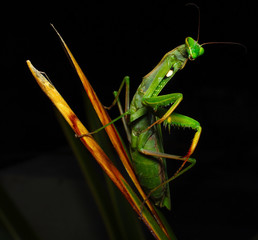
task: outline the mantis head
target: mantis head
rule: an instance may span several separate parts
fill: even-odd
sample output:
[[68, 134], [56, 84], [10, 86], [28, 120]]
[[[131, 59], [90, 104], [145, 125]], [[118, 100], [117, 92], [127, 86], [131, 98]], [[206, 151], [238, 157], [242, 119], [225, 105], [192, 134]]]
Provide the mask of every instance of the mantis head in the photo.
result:
[[204, 54], [204, 48], [196, 41], [192, 38], [191, 37], [187, 37], [185, 40], [187, 55], [188, 53], [188, 57], [190, 60], [194, 60], [198, 57]]

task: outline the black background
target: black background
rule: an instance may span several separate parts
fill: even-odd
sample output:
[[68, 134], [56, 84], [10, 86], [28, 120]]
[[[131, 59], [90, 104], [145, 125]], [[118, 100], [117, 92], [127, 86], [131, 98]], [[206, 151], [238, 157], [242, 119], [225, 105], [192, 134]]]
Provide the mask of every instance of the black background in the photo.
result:
[[[197, 37], [198, 15], [195, 7], [185, 7], [186, 1], [171, 1], [141, 2], [135, 5], [122, 2], [72, 2], [13, 5], [4, 6], [1, 22], [2, 54], [1, 89], [1, 130], [2, 141], [0, 166], [3, 180], [9, 174], [22, 173], [21, 165], [42, 154], [64, 152], [67, 144], [57, 122], [50, 102], [37, 85], [27, 68], [25, 60], [30, 59], [36, 68], [45, 72], [79, 117], [83, 119], [82, 96], [82, 88], [79, 80], [65, 55], [57, 37], [49, 23], [53, 23], [65, 40], [103, 103], [107, 105], [113, 100], [112, 91], [117, 90], [123, 77], [128, 74], [131, 78], [131, 92], [135, 91], [141, 80], [159, 61], [166, 52], [183, 43], [186, 36]], [[258, 118], [256, 90], [257, 48], [256, 35], [258, 10], [253, 1], [196, 1], [201, 10], [200, 43], [212, 41], [231, 41], [243, 43], [247, 48], [247, 53], [243, 47], [231, 45], [205, 45], [205, 54], [194, 62], [188, 62], [184, 70], [178, 73], [166, 87], [166, 92], [182, 92], [185, 98], [176, 111], [189, 116], [199, 121], [204, 129], [194, 156], [197, 160], [197, 165], [192, 171], [171, 185], [172, 193], [172, 205], [171, 220], [178, 239], [253, 239], [257, 233], [258, 173], [257, 169], [258, 131], [257, 122]], [[79, 172], [73, 160], [64, 162], [71, 171]], [[29, 169], [36, 175], [39, 170], [34, 164], [35, 169]], [[170, 149], [169, 138], [166, 138], [166, 145]], [[74, 218], [69, 224], [77, 224]], [[49, 174], [41, 169], [41, 174]], [[115, 109], [111, 114], [117, 116]], [[71, 174], [75, 178], [79, 176]]]

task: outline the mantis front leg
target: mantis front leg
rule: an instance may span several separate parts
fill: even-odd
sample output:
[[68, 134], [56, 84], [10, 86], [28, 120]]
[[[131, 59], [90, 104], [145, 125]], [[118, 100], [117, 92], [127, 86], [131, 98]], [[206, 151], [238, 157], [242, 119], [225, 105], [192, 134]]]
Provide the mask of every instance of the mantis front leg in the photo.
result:
[[155, 125], [158, 124], [160, 124], [166, 120], [172, 113], [183, 99], [183, 95], [180, 93], [171, 93], [173, 94], [169, 94], [160, 96], [145, 98], [143, 98], [142, 103], [147, 106], [152, 108], [154, 111], [154, 112], [158, 110], [159, 107], [166, 106], [170, 104], [172, 104], [170, 108], [165, 112], [163, 116], [160, 116], [160, 118], [149, 126], [146, 130], [147, 131]]
[[[194, 163], [190, 158], [194, 151], [198, 143], [201, 133], [202, 129], [198, 121], [186, 116], [173, 112], [168, 116], [169, 112], [173, 111], [182, 99], [182, 95], [177, 93], [171, 94], [148, 99], [149, 106], [155, 106], [153, 110], [154, 114], [159, 118], [156, 122], [146, 129], [148, 129], [156, 124], [160, 124], [162, 121], [164, 125], [169, 127], [174, 126], [186, 128], [190, 128], [195, 131], [195, 133], [190, 146], [188, 150], [186, 155], [182, 157], [177, 156], [168, 154], [151, 152], [151, 151], [143, 149], [140, 150], [142, 153], [159, 157], [163, 157], [169, 159], [173, 159], [182, 160], [183, 162], [180, 167], [174, 175], [174, 176], [178, 176], [189, 169], [189, 168], [182, 170], [187, 161], [188, 162]], [[168, 111], [160, 106], [163, 104], [166, 105], [165, 100], [174, 100], [174, 102]], [[155, 99], [158, 103], [159, 107], [156, 107], [155, 104]], [[147, 101], [144, 102], [147, 103]]]
[[[171, 125], [175, 125], [181, 127], [187, 127], [191, 128], [196, 131], [196, 132], [192, 141], [192, 143], [187, 153], [184, 158], [188, 158], [191, 156], [195, 149], [199, 140], [202, 128], [201, 127], [199, 123], [195, 120], [186, 116], [180, 114], [174, 113], [175, 108], [177, 107], [182, 100], [184, 96], [180, 93], [174, 93], [165, 95], [146, 98], [143, 98], [142, 103], [147, 106], [153, 109], [154, 115], [158, 116], [158, 120], [153, 123], [143, 131], [147, 131], [157, 124], [160, 124], [165, 121], [165, 124]], [[166, 106], [168, 105], [171, 104], [171, 107], [167, 110], [162, 107]]]
[[[180, 114], [174, 113], [173, 113], [164, 121], [164, 125], [167, 126], [187, 127], [192, 129], [196, 131], [194, 136], [190, 147], [186, 155], [182, 157], [165, 153], [145, 149], [145, 144], [139, 145], [138, 151], [145, 155], [150, 156], [157, 158], [161, 158], [172, 159], [183, 161], [183, 162], [179, 168], [173, 175], [173, 176], [167, 179], [158, 186], [154, 188], [149, 192], [148, 197], [152, 195], [155, 191], [181, 175], [187, 171], [195, 165], [196, 161], [194, 158], [190, 158], [191, 155], [194, 151], [198, 142], [201, 133], [201, 129], [202, 129], [199, 123], [195, 120], [186, 116]], [[156, 112], [157, 116], [163, 116], [166, 110], [162, 108], [159, 108]], [[147, 134], [149, 134], [149, 138], [152, 138], [151, 134], [152, 130], [145, 132], [141, 133], [146, 136], [145, 139], [147, 138]], [[187, 167], [183, 168], [185, 166], [186, 162], [190, 163]]]
[[187, 153], [184, 157], [185, 160], [184, 161], [180, 167], [174, 175], [175, 176], [181, 175], [182, 173], [182, 171], [181, 171], [186, 163], [190, 158], [190, 157], [193, 153], [198, 143], [201, 133], [202, 129], [198, 121], [195, 120], [189, 117], [176, 113], [172, 113], [171, 116], [168, 117], [164, 123], [166, 125], [170, 124], [169, 125], [181, 127], [186, 127], [190, 128], [195, 131], [194, 137], [193, 137], [191, 145]]

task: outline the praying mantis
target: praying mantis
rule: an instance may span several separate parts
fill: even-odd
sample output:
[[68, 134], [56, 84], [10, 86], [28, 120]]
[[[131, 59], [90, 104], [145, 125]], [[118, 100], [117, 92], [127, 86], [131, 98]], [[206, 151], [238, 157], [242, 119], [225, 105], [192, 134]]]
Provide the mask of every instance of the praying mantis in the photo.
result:
[[[152, 71], [144, 77], [133, 98], [129, 106], [129, 77], [125, 77], [117, 93], [115, 92], [116, 97], [109, 109], [118, 101], [118, 96], [124, 84], [126, 85], [125, 113], [121, 111], [121, 116], [127, 116], [124, 126], [130, 145], [130, 151], [133, 167], [140, 183], [143, 188], [149, 195], [157, 206], [164, 207], [171, 209], [170, 199], [169, 182], [179, 176], [193, 167], [196, 162], [195, 158], [190, 158], [196, 147], [200, 137], [202, 129], [199, 122], [191, 118], [174, 112], [176, 108], [183, 99], [182, 93], [173, 93], [165, 95], [159, 95], [160, 92], [179, 70], [183, 69], [189, 59], [194, 60], [199, 56], [203, 55], [204, 51], [203, 47], [191, 37], [187, 37], [184, 44], [177, 47], [166, 54]], [[191, 145], [186, 155], [182, 157], [170, 154], [164, 153], [162, 140], [161, 123], [167, 126], [187, 127], [193, 129], [195, 132]], [[175, 174], [169, 179], [166, 171], [166, 159], [175, 159], [183, 162]], [[190, 163], [188, 167], [183, 168], [186, 162]], [[164, 107], [171, 106], [167, 109]]]
[[[183, 99], [182, 93], [173, 93], [165, 95], [158, 95], [166, 85], [175, 75], [178, 71], [183, 69], [189, 59], [194, 60], [205, 53], [203, 47], [191, 37], [186, 37], [185, 43], [168, 52], [151, 72], [144, 77], [133, 98], [129, 106], [129, 76], [125, 77], [119, 89], [115, 94], [116, 97], [109, 109], [118, 101], [118, 97], [124, 84], [126, 85], [125, 113], [121, 111], [121, 116], [112, 121], [108, 125], [125, 116], [124, 126], [130, 146], [130, 151], [133, 167], [141, 185], [146, 192], [159, 207], [165, 207], [171, 210], [170, 195], [168, 182], [179, 176], [194, 166], [196, 162], [195, 158], [190, 158], [196, 147], [199, 140], [202, 129], [199, 122], [189, 117], [173, 112]], [[191, 145], [186, 155], [182, 157], [165, 153], [164, 152], [162, 140], [161, 123], [167, 126], [187, 127], [193, 129], [195, 132]], [[183, 161], [182, 165], [172, 177], [168, 178], [166, 170], [166, 159], [174, 159]], [[182, 169], [187, 161], [190, 165]], [[164, 107], [170, 106], [168, 110]], [[96, 133], [99, 129], [91, 133]]]
[[[166, 235], [170, 240], [167, 230], [149, 200], [150, 197], [156, 206], [171, 209], [170, 192], [168, 183], [183, 174], [195, 165], [196, 160], [191, 157], [198, 143], [202, 129], [198, 121], [191, 118], [175, 112], [175, 110], [182, 100], [184, 96], [180, 93], [172, 93], [165, 95], [160, 95], [162, 90], [178, 71], [183, 69], [188, 61], [193, 61], [204, 54], [203, 45], [209, 44], [213, 44], [214, 42], [199, 44], [199, 28], [197, 41], [190, 37], [185, 38], [185, 43], [173, 49], [166, 54], [152, 71], [145, 76], [135, 93], [130, 104], [129, 90], [130, 80], [128, 76], [124, 78], [117, 92], [114, 92], [115, 98], [110, 107], [104, 107], [109, 110], [117, 103], [121, 115], [115, 119], [111, 121], [99, 100], [72, 54], [60, 35], [52, 25], [58, 35], [65, 50], [76, 70], [88, 95], [96, 107], [95, 109], [104, 126], [90, 133], [85, 128], [63, 99], [59, 93], [55, 91], [53, 84], [43, 76], [41, 72], [35, 69], [28, 59], [27, 63], [29, 68], [42, 89], [57, 107], [76, 134], [82, 141], [108, 175], [124, 195], [134, 209], [149, 228], [154, 236]], [[113, 128], [110, 134], [108, 134], [110, 139], [132, 180], [143, 199], [142, 201], [136, 197], [133, 191], [112, 163], [106, 159], [107, 157], [93, 140], [91, 135], [107, 127]], [[170, 154], [164, 152], [163, 145], [163, 139], [161, 129], [161, 124], [170, 128], [174, 126], [192, 129], [195, 133], [190, 146], [187, 152], [184, 156], [178, 156]], [[129, 143], [130, 153], [129, 157], [118, 135], [113, 126], [108, 126], [122, 118]], [[181, 161], [181, 165], [171, 178], [167, 176], [166, 159], [173, 159]], [[119, 96], [125, 85], [125, 109], [123, 110], [120, 103]], [[124, 155], [132, 162], [126, 166], [126, 163]], [[143, 192], [134, 174], [135, 172], [141, 185], [145, 192]], [[145, 202], [150, 211], [149, 213], [144, 206]], [[238, 43], [226, 42], [222, 42], [225, 43], [243, 45]], [[134, 167], [134, 171], [129, 171], [131, 168], [130, 164]], [[189, 165], [185, 166], [188, 161]], [[160, 237], [156, 239], [164, 239]]]
[[[176, 113], [175, 110], [183, 99], [183, 94], [179, 93], [172, 93], [164, 95], [159, 95], [161, 91], [166, 85], [175, 75], [178, 71], [183, 69], [188, 61], [193, 61], [204, 54], [204, 50], [203, 45], [212, 44], [236, 44], [244, 47], [242, 44], [233, 42], [210, 42], [198, 44], [200, 27], [200, 11], [199, 13], [199, 24], [197, 41], [190, 37], [185, 38], [185, 43], [177, 47], [165, 54], [165, 55], [153, 70], [144, 77], [141, 83], [136, 91], [130, 104], [129, 93], [130, 78], [127, 75], [123, 80], [118, 91], [114, 92], [115, 98], [111, 106], [105, 108], [109, 109], [118, 103], [121, 115], [108, 124], [97, 130], [91, 133], [92, 134], [97, 132], [121, 118], [123, 118], [123, 122], [130, 147], [130, 152], [132, 165], [140, 183], [144, 190], [157, 206], [171, 209], [170, 192], [168, 183], [183, 174], [195, 165], [196, 160], [191, 157], [198, 143], [202, 130], [200, 123], [192, 118]], [[185, 156], [180, 156], [169, 154], [164, 152], [162, 139], [161, 124], [168, 127], [175, 126], [181, 128], [189, 128], [195, 131], [191, 144]], [[166, 166], [166, 159], [173, 159], [182, 161], [182, 164], [172, 177], [168, 178]], [[124, 85], [126, 86], [125, 103], [125, 110], [123, 111], [120, 103], [118, 97]], [[186, 162], [190, 164], [185, 167]], [[78, 137], [86, 136], [84, 134]], [[195, 7], [199, 8], [194, 4]]]

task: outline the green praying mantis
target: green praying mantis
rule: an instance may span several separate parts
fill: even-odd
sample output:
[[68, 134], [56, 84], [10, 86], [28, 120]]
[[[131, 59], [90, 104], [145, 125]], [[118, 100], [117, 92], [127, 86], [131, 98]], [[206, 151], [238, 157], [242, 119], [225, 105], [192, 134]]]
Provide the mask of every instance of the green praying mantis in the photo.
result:
[[[243, 46], [242, 44], [233, 42], [210, 42], [198, 44], [200, 27], [200, 12], [199, 15], [199, 24], [197, 41], [190, 37], [185, 38], [185, 43], [168, 52], [151, 72], [144, 76], [142, 81], [135, 93], [130, 105], [129, 90], [130, 80], [128, 76], [124, 78], [118, 91], [114, 92], [115, 98], [111, 106], [105, 108], [109, 109], [118, 103], [121, 115], [108, 124], [90, 134], [95, 133], [118, 120], [122, 118], [130, 147], [130, 152], [132, 165], [140, 183], [144, 190], [157, 206], [171, 209], [170, 192], [168, 183], [183, 174], [195, 165], [196, 160], [191, 157], [198, 143], [202, 129], [199, 122], [191, 118], [181, 114], [176, 113], [175, 110], [182, 100], [184, 96], [180, 93], [172, 93], [164, 95], [159, 95], [161, 91], [166, 85], [175, 75], [178, 71], [183, 69], [188, 61], [193, 61], [204, 54], [204, 50], [203, 45], [219, 43], [226, 44], [235, 44]], [[190, 147], [185, 156], [180, 156], [169, 154], [164, 152], [161, 128], [162, 123], [169, 128], [175, 126], [182, 128], [189, 128], [195, 131]], [[166, 159], [173, 159], [181, 161], [182, 164], [172, 177], [168, 178], [166, 166]], [[123, 111], [118, 97], [124, 85], [126, 86], [125, 103], [125, 109]], [[77, 137], [82, 137], [89, 134], [85, 134]], [[190, 164], [185, 167], [186, 162]]]
[[[202, 44], [198, 44], [199, 30], [197, 41], [190, 37], [185, 38], [185, 43], [168, 52], [151, 72], [144, 77], [129, 105], [129, 88], [130, 80], [128, 76], [124, 78], [118, 92], [114, 92], [115, 99], [111, 106], [106, 108], [109, 109], [117, 103], [119, 104], [118, 97], [124, 85], [126, 86], [125, 103], [125, 110], [123, 112], [120, 104], [120, 110], [121, 115], [108, 124], [92, 133], [96, 133], [108, 125], [113, 123], [123, 117], [124, 126], [130, 146], [130, 153], [133, 167], [135, 172], [142, 187], [157, 206], [171, 209], [170, 196], [170, 192], [168, 183], [183, 174], [195, 165], [196, 160], [191, 157], [198, 143], [202, 129], [199, 122], [185, 115], [179, 114], [174, 111], [183, 99], [183, 94], [179, 93], [174, 93], [163, 95], [158, 95], [166, 85], [175, 75], [180, 70], [184, 68], [188, 60], [193, 61], [204, 54], [204, 50], [203, 45], [218, 43], [244, 45], [233, 42], [210, 42]], [[161, 123], [169, 128], [175, 126], [185, 128], [190, 128], [195, 131], [190, 147], [185, 156], [180, 156], [164, 153], [161, 128]], [[173, 176], [168, 179], [166, 168], [166, 159], [173, 159], [182, 161], [182, 164]], [[188, 161], [189, 165], [184, 167]]]
[[[129, 106], [129, 87], [130, 81], [128, 76], [125, 77], [119, 89], [115, 94], [116, 97], [109, 109], [118, 101], [118, 97], [124, 84], [126, 85], [125, 113], [120, 110], [121, 115], [109, 124], [113, 123], [122, 117], [126, 116], [124, 123], [125, 129], [130, 146], [130, 151], [133, 167], [140, 183], [143, 188], [149, 195], [157, 206], [171, 209], [170, 198], [170, 194], [168, 182], [174, 179], [193, 167], [196, 162], [195, 158], [190, 158], [196, 147], [202, 130], [200, 123], [191, 118], [174, 112], [176, 108], [183, 99], [182, 93], [173, 93], [165, 95], [159, 95], [160, 92], [179, 70], [183, 69], [189, 59], [193, 60], [205, 53], [203, 47], [191, 37], [187, 37], [184, 44], [179, 46], [167, 53], [153, 70], [144, 77], [133, 98]], [[182, 157], [165, 153], [163, 148], [161, 127], [161, 123], [167, 126], [187, 127], [193, 129], [195, 132], [191, 145], [186, 155]], [[174, 159], [183, 161], [182, 165], [172, 177], [168, 178], [166, 170], [166, 159]], [[187, 161], [190, 165], [182, 169]], [[91, 133], [96, 133], [99, 129]], [[171, 106], [167, 109], [165, 108]]]

